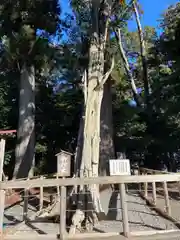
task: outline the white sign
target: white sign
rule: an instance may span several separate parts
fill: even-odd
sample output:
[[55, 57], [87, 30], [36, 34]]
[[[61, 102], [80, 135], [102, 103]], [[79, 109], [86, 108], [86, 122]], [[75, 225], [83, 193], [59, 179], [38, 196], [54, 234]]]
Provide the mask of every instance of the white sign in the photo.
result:
[[129, 159], [110, 159], [109, 162], [110, 172], [110, 176], [125, 175], [131, 175], [130, 163]]

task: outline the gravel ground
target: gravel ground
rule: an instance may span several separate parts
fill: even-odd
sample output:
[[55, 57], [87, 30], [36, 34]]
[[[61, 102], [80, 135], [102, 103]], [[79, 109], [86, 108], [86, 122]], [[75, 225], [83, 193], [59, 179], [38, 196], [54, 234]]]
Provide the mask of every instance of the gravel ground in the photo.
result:
[[[161, 217], [154, 211], [147, 206], [144, 200], [141, 199], [137, 194], [133, 193], [129, 193], [128, 195], [127, 193], [128, 211], [128, 215], [129, 221], [130, 231], [141, 231], [156, 230], [177, 229], [177, 228], [174, 224], [167, 220]], [[108, 220], [102, 221], [98, 223], [95, 227], [100, 231], [109, 232], [121, 232], [123, 231], [122, 222], [122, 214], [121, 209], [120, 194], [118, 193], [114, 193], [109, 189], [110, 190], [105, 190], [101, 195], [101, 200], [103, 204], [103, 208], [108, 216]]]
[[[179, 191], [178, 193], [177, 189], [169, 189], [169, 197], [171, 212], [171, 216], [175, 219], [176, 219], [179, 224], [180, 222], [180, 202]], [[165, 208], [165, 202], [164, 197], [162, 189], [161, 191], [157, 192], [157, 202], [156, 200], [157, 207], [163, 211]], [[151, 191], [148, 195], [148, 198], [151, 199], [152, 199], [152, 193]]]
[[[127, 194], [128, 212], [130, 231], [141, 231], [156, 230], [177, 229], [174, 224], [167, 220], [159, 216], [147, 206], [145, 202], [136, 194]], [[122, 219], [120, 198], [120, 194], [112, 191], [110, 188], [101, 192], [101, 199], [102, 205], [107, 217], [107, 220], [101, 221], [95, 225], [94, 231], [115, 232], [123, 232], [122, 223]], [[47, 222], [32, 222], [29, 225], [21, 224], [18, 229], [17, 234], [26, 234], [27, 232], [37, 234], [37, 235], [41, 233], [52, 234], [58, 233], [59, 225], [60, 224], [56, 224]], [[16, 205], [10, 208], [5, 211], [4, 223], [5, 223], [11, 226], [22, 222], [23, 204], [22, 202], [20, 205]], [[29, 205], [29, 209], [28, 216], [30, 217], [35, 214], [37, 210], [33, 207]]]
[[[23, 202], [22, 202], [19, 204], [15, 205], [11, 207], [7, 207], [5, 210], [4, 217], [4, 223], [6, 226], [10, 226], [15, 225], [22, 222], [23, 220]], [[36, 208], [30, 205], [28, 207], [28, 215], [29, 217], [35, 214], [37, 210], [36, 209]]]

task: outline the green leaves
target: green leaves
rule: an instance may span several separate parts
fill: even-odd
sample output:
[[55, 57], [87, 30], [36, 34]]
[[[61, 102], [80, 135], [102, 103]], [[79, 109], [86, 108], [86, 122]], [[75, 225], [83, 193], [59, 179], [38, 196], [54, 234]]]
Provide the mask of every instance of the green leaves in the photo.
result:
[[[20, 67], [25, 61], [31, 64], [36, 64], [38, 61], [38, 68], [43, 67], [43, 63], [47, 61], [46, 50], [49, 40], [49, 36], [58, 33], [60, 29], [59, 27], [60, 21], [60, 8], [58, 0], [46, 1], [39, 0], [27, 1], [17, 0], [15, 4], [14, 1], [11, 0], [7, 1], [1, 1], [0, 8], [0, 37], [5, 40], [2, 45], [4, 51], [5, 57], [7, 57], [8, 61], [16, 65], [17, 63]], [[39, 37], [37, 37], [37, 31], [40, 30], [42, 31], [38, 33]], [[40, 65], [40, 59], [44, 59], [43, 60]], [[44, 47], [46, 42], [46, 48]], [[40, 37], [42, 41], [39, 40]]]

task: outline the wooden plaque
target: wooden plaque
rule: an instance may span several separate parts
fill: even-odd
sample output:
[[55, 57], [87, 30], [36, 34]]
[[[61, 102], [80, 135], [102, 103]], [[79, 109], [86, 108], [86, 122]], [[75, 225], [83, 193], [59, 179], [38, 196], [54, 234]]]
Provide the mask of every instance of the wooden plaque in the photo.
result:
[[65, 152], [62, 152], [56, 155], [57, 157], [57, 172], [59, 177], [67, 177], [71, 176], [71, 155]]

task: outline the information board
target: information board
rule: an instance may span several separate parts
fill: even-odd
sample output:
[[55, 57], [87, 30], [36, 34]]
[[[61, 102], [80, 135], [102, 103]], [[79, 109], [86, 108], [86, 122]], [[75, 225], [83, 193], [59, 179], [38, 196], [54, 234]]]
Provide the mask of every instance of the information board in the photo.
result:
[[109, 162], [110, 172], [110, 176], [126, 175], [131, 175], [130, 162], [130, 160], [128, 159], [110, 159]]

